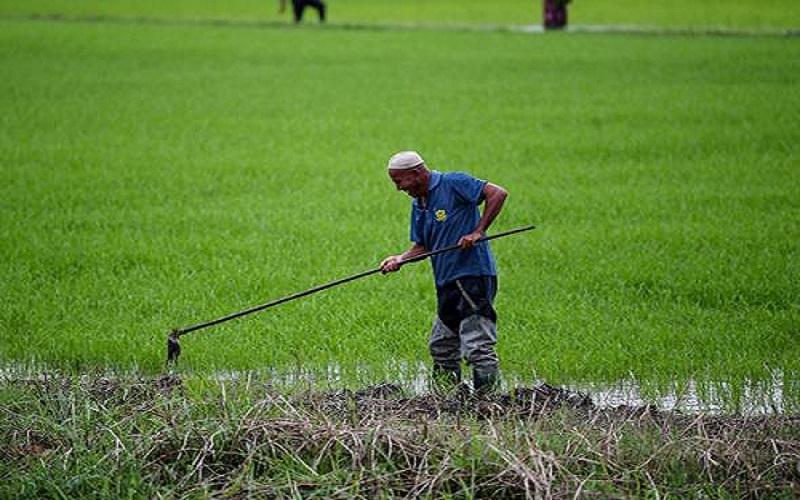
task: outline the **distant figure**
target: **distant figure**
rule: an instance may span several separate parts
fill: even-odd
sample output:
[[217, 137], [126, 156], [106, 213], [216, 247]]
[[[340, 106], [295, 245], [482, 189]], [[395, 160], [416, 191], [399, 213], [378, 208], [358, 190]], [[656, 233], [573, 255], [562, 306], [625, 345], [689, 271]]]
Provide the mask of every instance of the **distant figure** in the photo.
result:
[[[326, 6], [322, 0], [292, 0], [293, 11], [295, 23], [299, 23], [302, 19], [304, 11], [306, 7], [311, 7], [317, 10], [319, 16], [319, 20], [321, 23], [325, 22], [325, 18]], [[280, 0], [279, 14], [285, 12], [286, 6], [286, 0]]]
[[571, 0], [544, 0], [544, 25], [545, 29], [563, 29], [567, 24], [567, 5]]

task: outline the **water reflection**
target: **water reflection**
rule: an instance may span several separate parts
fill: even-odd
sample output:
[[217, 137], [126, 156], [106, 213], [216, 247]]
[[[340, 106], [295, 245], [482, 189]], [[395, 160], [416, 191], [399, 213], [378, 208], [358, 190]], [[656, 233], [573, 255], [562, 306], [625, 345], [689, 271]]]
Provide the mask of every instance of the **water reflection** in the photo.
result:
[[637, 406], [651, 404], [662, 410], [672, 410], [688, 413], [736, 413], [746, 415], [760, 415], [794, 413], [800, 412], [800, 402], [785, 391], [783, 373], [773, 373], [769, 381], [746, 381], [737, 385], [728, 382], [712, 381], [699, 382], [691, 379], [684, 383], [673, 383], [667, 387], [643, 389], [642, 383], [632, 380], [625, 380], [610, 384], [585, 383], [581, 384], [569, 384], [568, 388], [589, 394], [595, 404], [600, 407], [613, 407], [622, 405]]
[[[659, 382], [641, 382], [632, 378], [608, 383], [596, 382], [576, 382], [564, 384], [563, 388], [588, 395], [596, 406], [602, 408], [652, 405], [661, 410], [689, 413], [734, 413], [746, 415], [795, 414], [800, 412], [800, 381], [786, 378], [781, 370], [774, 370], [767, 380], [746, 380], [736, 383], [726, 381], [689, 379], [685, 381], [666, 384]], [[412, 394], [419, 395], [429, 391], [430, 368], [425, 364], [421, 363], [417, 365], [399, 364], [393, 367], [382, 377], [377, 377], [369, 370], [354, 370], [355, 375], [335, 364], [327, 366], [321, 378], [319, 371], [296, 370], [280, 373], [276, 371], [271, 374], [272, 379], [288, 386], [305, 386], [310, 389], [324, 387], [335, 389], [345, 387], [361, 387], [375, 383], [380, 380], [387, 380], [399, 385]], [[526, 380], [513, 374], [504, 373], [501, 391], [509, 391], [516, 387], [528, 387], [546, 382], [542, 380]]]

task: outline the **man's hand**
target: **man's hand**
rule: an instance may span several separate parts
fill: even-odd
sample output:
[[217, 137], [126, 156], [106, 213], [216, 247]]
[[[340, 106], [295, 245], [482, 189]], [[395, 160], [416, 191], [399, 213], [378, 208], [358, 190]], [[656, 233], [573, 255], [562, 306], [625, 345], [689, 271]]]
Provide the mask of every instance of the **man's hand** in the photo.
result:
[[481, 231], [475, 231], [471, 233], [464, 236], [459, 240], [458, 245], [463, 249], [468, 249], [473, 247], [478, 240], [484, 236], [484, 233]]
[[401, 255], [394, 255], [386, 258], [381, 262], [380, 267], [382, 273], [385, 274], [390, 272], [394, 272], [399, 270], [402, 264], [402, 260]]

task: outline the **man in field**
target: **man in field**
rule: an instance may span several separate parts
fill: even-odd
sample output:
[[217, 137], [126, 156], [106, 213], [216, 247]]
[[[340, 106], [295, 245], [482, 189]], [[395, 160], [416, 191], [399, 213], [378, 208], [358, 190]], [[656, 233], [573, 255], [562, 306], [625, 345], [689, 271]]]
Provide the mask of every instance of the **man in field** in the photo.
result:
[[[430, 335], [429, 346], [433, 360], [434, 378], [439, 384], [457, 384], [461, 379], [461, 358], [466, 359], [473, 371], [473, 386], [477, 392], [490, 392], [499, 383], [498, 358], [495, 351], [496, 337], [496, 314], [493, 303], [497, 288], [496, 265], [488, 242], [476, 243], [485, 233], [503, 206], [508, 193], [501, 187], [461, 172], [447, 173], [429, 170], [419, 154], [412, 151], [404, 151], [391, 156], [388, 165], [388, 174], [398, 189], [412, 197], [410, 238], [413, 245], [402, 254], [389, 256], [380, 263], [383, 273], [397, 271], [406, 260], [426, 252], [457, 244], [461, 249], [431, 257], [437, 294], [437, 315]], [[483, 214], [479, 210], [480, 203], [484, 203]]]

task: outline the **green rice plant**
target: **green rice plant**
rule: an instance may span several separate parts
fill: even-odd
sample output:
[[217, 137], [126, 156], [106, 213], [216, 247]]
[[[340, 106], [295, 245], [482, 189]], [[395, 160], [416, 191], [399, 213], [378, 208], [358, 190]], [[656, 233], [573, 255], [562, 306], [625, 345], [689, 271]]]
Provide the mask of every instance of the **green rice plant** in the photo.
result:
[[[157, 372], [162, 370], [168, 329], [202, 321], [376, 266], [382, 257], [407, 247], [409, 199], [395, 192], [384, 171], [385, 160], [398, 149], [417, 148], [435, 169], [468, 171], [506, 187], [512, 195], [494, 228], [499, 230], [535, 222], [537, 231], [494, 244], [500, 268], [500, 356], [504, 372], [521, 380], [543, 379], [555, 382], [636, 380], [659, 385], [698, 380], [722, 381], [735, 388], [782, 373], [787, 401], [796, 401], [798, 364], [798, 187], [796, 110], [800, 101], [793, 63], [800, 53], [795, 39], [772, 37], [703, 37], [564, 34], [542, 37], [523, 34], [425, 31], [244, 29], [236, 26], [89, 24], [5, 20], [0, 35], [0, 59], [9, 70], [1, 82], [0, 187], [0, 358], [3, 362], [81, 370], [101, 366]], [[427, 363], [426, 341], [435, 305], [428, 264], [417, 264], [391, 276], [377, 276], [185, 337], [181, 369], [201, 373], [223, 370], [340, 370], [342, 377], [382, 378], [386, 372]]]

